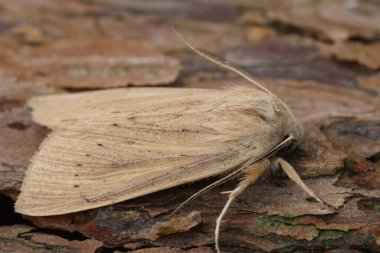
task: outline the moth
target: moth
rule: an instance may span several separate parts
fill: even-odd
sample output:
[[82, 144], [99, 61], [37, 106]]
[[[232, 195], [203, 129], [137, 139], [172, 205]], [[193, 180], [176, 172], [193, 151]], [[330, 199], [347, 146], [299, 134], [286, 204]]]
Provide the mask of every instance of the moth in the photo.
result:
[[135, 198], [172, 187], [219, 175], [223, 177], [192, 196], [174, 211], [175, 212], [201, 193], [239, 175], [242, 181], [235, 189], [228, 193], [228, 201], [217, 219], [215, 233], [216, 250], [220, 253], [219, 240], [219, 233], [221, 222], [233, 200], [251, 184], [257, 180], [269, 167], [280, 167], [298, 185], [317, 201], [322, 202], [303, 182], [291, 165], [276, 155], [278, 151], [299, 144], [303, 135], [303, 129], [286, 104], [274, 94], [247, 74], [198, 50], [178, 35], [186, 45], [201, 56], [220, 66], [237, 74], [251, 83], [250, 87], [237, 87], [220, 90], [180, 88], [140, 88], [118, 89], [49, 96], [33, 98], [29, 103], [33, 110], [33, 117], [35, 121], [52, 129], [48, 137], [44, 140], [27, 171], [15, 207], [16, 212], [31, 216], [45, 216], [71, 213], [113, 204]]

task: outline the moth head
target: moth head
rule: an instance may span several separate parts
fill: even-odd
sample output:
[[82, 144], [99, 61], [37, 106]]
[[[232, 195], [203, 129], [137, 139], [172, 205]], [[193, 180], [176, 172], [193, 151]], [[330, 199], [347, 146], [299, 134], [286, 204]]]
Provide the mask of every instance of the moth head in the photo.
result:
[[304, 133], [303, 127], [300, 121], [296, 119], [294, 115], [292, 113], [289, 108], [283, 101], [276, 97], [274, 97], [273, 103], [274, 109], [278, 118], [281, 120], [278, 120], [284, 123], [280, 126], [280, 130], [284, 139], [282, 140], [285, 140], [291, 137], [292, 141], [290, 142], [288, 147], [287, 150], [292, 149], [299, 145], [302, 140]]
[[290, 145], [289, 149], [293, 149], [297, 146], [299, 145], [302, 140], [304, 134], [303, 127], [300, 121], [299, 121], [294, 118], [294, 120], [291, 129], [290, 134], [292, 134], [294, 138], [291, 144]]

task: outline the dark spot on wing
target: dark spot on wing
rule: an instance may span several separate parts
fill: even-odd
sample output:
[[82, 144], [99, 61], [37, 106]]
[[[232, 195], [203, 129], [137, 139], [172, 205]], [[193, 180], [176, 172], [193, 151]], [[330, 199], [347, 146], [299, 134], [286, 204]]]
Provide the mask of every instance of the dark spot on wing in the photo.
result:
[[11, 122], [13, 123], [9, 123], [6, 125], [10, 128], [23, 131], [27, 129], [29, 127], [24, 124], [25, 123], [19, 122]]
[[79, 185], [73, 185], [73, 188], [79, 188]]
[[83, 165], [79, 163], [78, 162], [77, 166], [80, 167]]
[[86, 203], [91, 203], [92, 202], [91, 199], [88, 198], [84, 196], [81, 196]]
[[97, 143], [98, 146], [103, 147], [104, 147], [102, 143]]
[[113, 122], [112, 126], [118, 127], [119, 125], [120, 124], [114, 123]]
[[253, 149], [253, 150], [257, 148], [254, 144], [255, 143], [244, 143], [242, 144], [241, 145], [241, 146], [247, 149]]

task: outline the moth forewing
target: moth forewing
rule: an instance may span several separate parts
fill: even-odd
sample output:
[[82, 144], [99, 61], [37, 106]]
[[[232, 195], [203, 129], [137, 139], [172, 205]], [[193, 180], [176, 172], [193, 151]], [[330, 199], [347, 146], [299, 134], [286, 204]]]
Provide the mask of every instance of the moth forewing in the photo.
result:
[[[66, 95], [58, 95], [34, 99], [32, 104], [33, 114], [37, 121], [55, 129], [43, 143], [29, 168], [16, 204], [16, 211], [33, 216], [55, 215], [90, 209], [134, 198], [178, 185], [229, 172], [250, 159], [261, 156], [281, 142], [284, 137], [278, 134], [278, 130], [286, 126], [286, 121], [279, 120], [277, 110], [267, 93], [252, 88], [242, 87], [224, 90], [184, 89], [169, 88], [139, 89], [123, 89], [81, 93], [70, 96]], [[61, 104], [61, 110], [75, 108], [78, 116], [70, 118], [71, 114], [64, 113], [49, 120], [56, 103]]]

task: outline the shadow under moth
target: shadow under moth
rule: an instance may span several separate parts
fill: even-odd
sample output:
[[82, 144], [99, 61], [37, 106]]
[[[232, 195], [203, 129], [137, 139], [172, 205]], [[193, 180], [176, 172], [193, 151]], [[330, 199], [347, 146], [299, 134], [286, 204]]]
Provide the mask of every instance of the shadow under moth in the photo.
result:
[[219, 175], [223, 177], [192, 196], [174, 211], [178, 211], [181, 207], [203, 192], [237, 176], [241, 176], [241, 182], [236, 188], [228, 193], [228, 201], [217, 219], [215, 233], [216, 252], [220, 252], [219, 241], [219, 230], [222, 219], [233, 200], [251, 184], [257, 180], [269, 167], [280, 168], [298, 185], [317, 201], [322, 202], [303, 182], [291, 165], [281, 158], [276, 156], [277, 151], [298, 144], [303, 136], [303, 129], [286, 104], [270, 91], [245, 73], [200, 52], [178, 35], [193, 51], [222, 67], [234, 72], [251, 83], [251, 87], [234, 87], [221, 90], [178, 88], [130, 88], [37, 97], [30, 100], [29, 104], [33, 110], [33, 117], [36, 122], [53, 130], [43, 142], [28, 169], [15, 206], [16, 212], [31, 216], [45, 216], [71, 213], [113, 204], [176, 186]]

